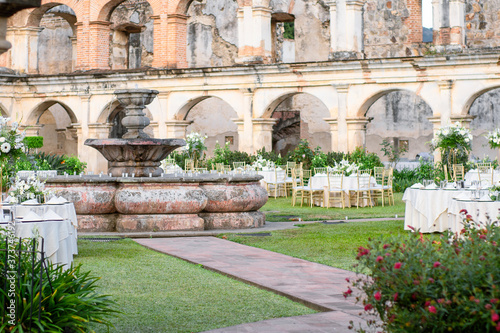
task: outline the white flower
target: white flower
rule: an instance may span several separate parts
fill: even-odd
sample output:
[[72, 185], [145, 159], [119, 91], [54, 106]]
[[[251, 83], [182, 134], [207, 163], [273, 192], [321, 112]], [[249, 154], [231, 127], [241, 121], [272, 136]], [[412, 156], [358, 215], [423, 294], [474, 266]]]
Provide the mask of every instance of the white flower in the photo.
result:
[[7, 142], [5, 142], [0, 146], [0, 150], [4, 153], [9, 153], [11, 149], [11, 145]]
[[4, 137], [0, 137], [0, 143], [4, 143], [6, 140], [6, 138]]

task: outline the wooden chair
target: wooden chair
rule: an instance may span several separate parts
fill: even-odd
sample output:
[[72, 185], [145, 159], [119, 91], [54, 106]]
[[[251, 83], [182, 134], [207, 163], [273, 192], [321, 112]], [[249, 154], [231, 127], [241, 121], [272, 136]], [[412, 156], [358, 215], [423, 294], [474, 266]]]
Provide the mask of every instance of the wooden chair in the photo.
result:
[[384, 207], [385, 198], [384, 197], [386, 191], [385, 190], [384, 185], [386, 185], [389, 170], [382, 168], [382, 174], [377, 176], [381, 179], [379, 180], [378, 180], [376, 175], [375, 179], [377, 180], [377, 184], [373, 187], [372, 185], [371, 196], [377, 206], [378, 200], [379, 199], [381, 199], [382, 206]]
[[383, 184], [384, 191], [384, 197], [388, 199], [388, 204], [391, 205], [391, 200], [393, 206], [394, 204], [393, 181], [393, 173], [394, 169], [392, 168], [391, 168], [386, 171], [386, 174], [384, 178], [384, 186]]
[[317, 167], [319, 168], [314, 168], [314, 172], [315, 176], [317, 174], [327, 174], [328, 172], [326, 167]]
[[336, 171], [328, 173], [328, 188], [326, 194], [326, 208], [330, 208], [332, 203], [334, 204], [338, 202], [344, 210], [345, 206], [345, 192], [343, 188], [343, 183], [344, 171]]
[[374, 170], [373, 175], [375, 178], [377, 185], [383, 186], [382, 185], [383, 179], [385, 167], [374, 167]]
[[304, 200], [304, 187], [301, 182], [301, 179], [303, 179], [303, 170], [298, 170], [294, 168], [291, 171], [292, 187], [291, 185], [292, 195], [292, 206], [295, 206], [298, 197], [299, 198], [300, 196], [301, 203], [301, 207]]
[[206, 168], [194, 168], [194, 171], [197, 172], [202, 173], [208, 171], [208, 169]]
[[235, 170], [239, 168], [244, 169], [245, 167], [245, 162], [233, 162], [233, 169]]
[[216, 168], [216, 171], [220, 173], [224, 172], [224, 164], [222, 163], [217, 163], [215, 164]]
[[266, 182], [266, 189], [268, 193], [269, 196], [274, 196], [275, 200], [278, 196], [287, 196], [286, 191], [285, 182], [286, 174], [286, 170], [279, 170], [276, 168], [274, 168], [274, 179], [270, 180]]
[[223, 165], [223, 172], [227, 172], [226, 173], [231, 171], [231, 166], [229, 165]]
[[320, 203], [320, 205], [323, 201], [324, 195], [324, 188], [316, 188], [312, 187], [311, 181], [312, 177], [312, 173], [311, 170], [303, 170], [302, 173], [301, 181], [303, 185], [303, 190], [304, 194], [302, 198], [301, 205], [305, 202], [312, 207], [315, 201]]
[[453, 164], [453, 180], [456, 181], [460, 181], [464, 180], [464, 168], [463, 164]]
[[165, 165], [167, 166], [171, 166], [175, 164], [175, 159], [173, 158], [167, 158], [163, 161], [165, 161]]
[[494, 182], [494, 171], [491, 165], [491, 163], [477, 163], [478, 176], [479, 182], [481, 186], [485, 185], [486, 186], [492, 185]]
[[185, 162], [185, 166], [184, 170], [187, 171], [194, 170], [194, 160], [190, 159], [186, 159]]
[[447, 164], [443, 164], [443, 168], [445, 180], [448, 184], [449, 180], [448, 169]]
[[[372, 170], [369, 169], [365, 170], [357, 170], [357, 188], [353, 190], [351, 188], [349, 192], [353, 191], [356, 196], [356, 202], [357, 208], [359, 208], [363, 200], [367, 200], [371, 208], [373, 205], [371, 194], [371, 176]], [[351, 197], [351, 192], [350, 195]]]

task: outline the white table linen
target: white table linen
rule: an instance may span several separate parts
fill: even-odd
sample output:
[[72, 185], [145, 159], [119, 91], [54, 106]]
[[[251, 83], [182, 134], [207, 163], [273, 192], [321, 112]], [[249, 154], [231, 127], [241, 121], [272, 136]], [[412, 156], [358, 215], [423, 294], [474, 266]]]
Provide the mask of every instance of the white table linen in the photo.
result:
[[[310, 184], [312, 188], [321, 188], [325, 190], [323, 202], [324, 204], [328, 198], [326, 192], [328, 189], [328, 178], [327, 174], [320, 173], [313, 176], [310, 180]], [[357, 180], [357, 174], [351, 174], [353, 175], [343, 177], [342, 189], [348, 197], [349, 191], [353, 191], [357, 190], [358, 185]], [[347, 196], [346, 199], [346, 207], [356, 206], [356, 197], [351, 198], [349, 201]], [[376, 186], [376, 179], [372, 176], [370, 179], [370, 186]], [[367, 206], [369, 205], [368, 200], [363, 200], [361, 207]], [[340, 207], [340, 204], [336, 204], [336, 206]], [[321, 203], [317, 203], [318, 206]]]
[[[476, 169], [467, 172], [464, 177], [465, 183], [467, 185], [471, 185], [473, 180], [474, 181], [479, 181], [479, 171]], [[494, 169], [493, 174], [493, 181], [496, 185], [500, 180], [500, 171]], [[490, 180], [491, 174], [483, 174], [482, 172], [481, 177], [484, 180]]]
[[452, 200], [448, 209], [449, 217], [449, 227], [452, 232], [460, 232], [464, 226], [460, 212], [463, 209], [467, 210], [467, 214], [470, 214], [475, 222], [486, 223], [499, 220], [500, 210], [500, 201], [478, 201]]
[[276, 174], [276, 175], [275, 174], [274, 168], [273, 170], [265, 170], [257, 171], [258, 174], [263, 176], [264, 177], [260, 182], [262, 187], [266, 188], [266, 183], [275, 183], [276, 181], [276, 177], [277, 174], [277, 178], [280, 180], [284, 180], [285, 178], [286, 170], [276, 170]]
[[405, 230], [410, 230], [412, 226], [415, 230], [419, 229], [422, 233], [442, 232], [449, 229], [448, 209], [451, 205], [452, 199], [463, 194], [467, 195], [472, 192], [467, 190], [443, 189], [434, 189], [430, 190], [424, 189], [416, 189], [408, 188], [404, 193], [402, 200], [406, 203], [405, 216]]

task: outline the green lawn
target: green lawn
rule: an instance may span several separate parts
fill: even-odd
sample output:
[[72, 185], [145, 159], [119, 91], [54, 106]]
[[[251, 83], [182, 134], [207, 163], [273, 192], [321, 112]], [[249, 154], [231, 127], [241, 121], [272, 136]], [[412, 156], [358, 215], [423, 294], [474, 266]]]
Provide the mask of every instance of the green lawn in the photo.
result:
[[375, 221], [373, 222], [352, 222], [336, 224], [325, 224], [321, 223], [305, 224], [300, 228], [276, 231], [271, 232], [271, 236], [263, 237], [247, 236], [232, 234], [221, 235], [229, 240], [243, 244], [260, 248], [331, 266], [348, 270], [353, 270], [352, 265], [356, 262], [355, 258], [357, 253], [356, 249], [360, 246], [365, 246], [369, 237], [374, 237], [385, 234], [407, 232], [403, 230], [403, 221]]
[[291, 197], [287, 198], [276, 198], [270, 197], [265, 206], [259, 209], [266, 214], [266, 221], [272, 222], [296, 220], [300, 217], [304, 221], [331, 220], [344, 220], [346, 216], [350, 219], [363, 218], [384, 218], [388, 217], [392, 218], [396, 215], [403, 218], [405, 209], [405, 205], [402, 199], [402, 193], [394, 193], [395, 206], [380, 206], [356, 208], [329, 208], [300, 206], [300, 202], [295, 206], [291, 206]]
[[102, 277], [99, 283], [100, 291], [105, 294], [111, 294], [124, 314], [113, 321], [116, 328], [111, 332], [170, 332], [197, 332], [272, 318], [294, 316], [316, 312], [288, 299], [243, 283], [175, 258], [145, 248], [130, 240], [124, 240], [109, 242], [95, 242], [79, 240], [78, 245], [79, 254], [75, 258], [75, 263], [82, 263], [84, 270], [91, 270], [93, 275]]

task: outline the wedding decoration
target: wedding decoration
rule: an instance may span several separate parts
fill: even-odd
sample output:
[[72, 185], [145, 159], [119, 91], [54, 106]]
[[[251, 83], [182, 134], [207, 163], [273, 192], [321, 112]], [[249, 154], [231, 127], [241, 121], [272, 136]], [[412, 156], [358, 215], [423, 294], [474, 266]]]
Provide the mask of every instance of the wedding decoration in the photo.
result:
[[495, 148], [499, 148], [500, 146], [500, 129], [496, 129], [496, 130], [487, 133], [485, 137], [488, 139], [488, 143], [490, 147], [490, 148], [494, 149]]
[[275, 163], [269, 160], [264, 159], [260, 154], [259, 156], [258, 154], [257, 159], [251, 166], [254, 170], [266, 170], [270, 168], [274, 168], [275, 167]]
[[472, 141], [473, 137], [469, 129], [467, 129], [458, 122], [442, 127], [436, 133], [431, 142], [431, 149], [433, 150], [440, 149], [443, 163], [447, 163], [450, 171], [452, 169], [452, 165], [457, 163], [462, 164], [466, 163], [472, 147]]
[[344, 171], [344, 174], [347, 176], [355, 172], [359, 169], [359, 167], [356, 163], [352, 163], [347, 160], [343, 159], [338, 163], [336, 161], [334, 167], [329, 167], [328, 170], [333, 172]]
[[36, 174], [31, 174], [26, 180], [22, 179], [18, 176], [16, 176], [15, 180], [9, 192], [10, 200], [11, 203], [21, 203], [28, 200], [37, 199], [39, 203], [44, 203], [45, 197], [51, 192], [45, 189], [45, 182], [40, 180]]
[[14, 161], [21, 156], [25, 154], [25, 146], [23, 142], [26, 133], [19, 131], [19, 124], [15, 121], [10, 127], [7, 122], [10, 122], [10, 118], [0, 117], [0, 192], [6, 189], [13, 170]]
[[188, 134], [186, 138], [186, 144], [185, 149], [190, 157], [195, 163], [195, 167], [197, 167], [197, 162], [202, 158], [202, 152], [207, 150], [207, 146], [205, 145], [205, 141], [207, 138], [207, 136], [203, 136], [197, 132], [193, 132]]

